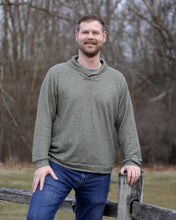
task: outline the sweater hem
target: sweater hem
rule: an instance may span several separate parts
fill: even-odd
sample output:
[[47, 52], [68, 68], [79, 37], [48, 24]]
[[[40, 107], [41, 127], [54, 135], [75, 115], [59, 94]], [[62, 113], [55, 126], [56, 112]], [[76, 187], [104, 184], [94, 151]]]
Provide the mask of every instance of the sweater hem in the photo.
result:
[[69, 163], [69, 164], [64, 162], [64, 163], [61, 162], [53, 158], [50, 158], [50, 161], [54, 162], [62, 166], [73, 170], [85, 172], [96, 173], [105, 174], [109, 174], [113, 171], [112, 170], [113, 167], [108, 167], [93, 165], [83, 164], [73, 163]]

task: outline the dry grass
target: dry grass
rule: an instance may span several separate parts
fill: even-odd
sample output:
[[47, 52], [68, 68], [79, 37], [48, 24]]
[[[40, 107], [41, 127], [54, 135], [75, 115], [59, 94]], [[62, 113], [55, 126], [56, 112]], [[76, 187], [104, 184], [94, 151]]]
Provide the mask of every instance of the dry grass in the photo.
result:
[[[168, 208], [172, 209], [176, 209], [176, 169], [162, 170], [144, 169], [144, 195], [143, 202]], [[0, 187], [7, 187], [25, 189], [31, 190], [32, 179], [33, 177], [34, 168], [30, 167], [2, 167], [1, 165], [0, 172]], [[22, 220], [26, 219], [27, 209], [28, 211], [28, 206], [26, 205], [4, 202], [0, 202], [0, 220]], [[109, 200], [116, 202], [117, 201], [118, 187], [118, 169], [114, 169], [112, 173], [112, 181], [109, 193], [108, 201]], [[74, 214], [68, 211], [59, 210], [56, 215], [55, 220], [74, 220]], [[115, 218], [103, 217], [103, 220], [112, 220]], [[73, 197], [73, 191], [72, 194]]]

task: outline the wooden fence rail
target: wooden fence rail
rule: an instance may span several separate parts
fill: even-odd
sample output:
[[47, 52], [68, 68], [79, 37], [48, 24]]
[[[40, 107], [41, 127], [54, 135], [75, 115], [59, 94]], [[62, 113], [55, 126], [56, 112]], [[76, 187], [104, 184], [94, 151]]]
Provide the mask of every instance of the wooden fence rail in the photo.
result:
[[[0, 187], [0, 200], [5, 201], [17, 203], [25, 204], [29, 205], [31, 199], [32, 193], [31, 191], [25, 190], [8, 188]], [[106, 204], [104, 212], [104, 216], [115, 217], [117, 217], [117, 203], [109, 201], [107, 201]], [[76, 204], [75, 198], [69, 197], [68, 196], [62, 204], [60, 208], [61, 209], [75, 212]]]
[[[118, 199], [118, 203], [111, 202], [107, 200], [103, 216], [113, 217], [119, 220], [176, 220], [176, 210], [167, 209], [160, 207], [142, 203], [143, 185], [143, 171], [141, 177], [134, 185], [130, 186], [127, 182], [127, 175], [119, 175], [119, 182]], [[0, 200], [12, 202], [25, 204], [29, 204], [33, 192], [25, 190], [6, 188], [0, 187]], [[67, 210], [75, 212], [76, 204], [75, 198], [67, 197], [63, 203], [61, 209]]]

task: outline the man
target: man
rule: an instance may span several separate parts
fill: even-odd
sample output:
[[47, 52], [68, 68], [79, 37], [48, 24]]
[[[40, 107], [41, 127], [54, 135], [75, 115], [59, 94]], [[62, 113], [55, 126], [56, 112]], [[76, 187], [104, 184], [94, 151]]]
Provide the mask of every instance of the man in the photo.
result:
[[104, 29], [104, 22], [98, 17], [94, 15], [89, 15], [84, 17], [79, 21], [75, 36], [78, 47], [78, 56], [74, 56], [72, 59], [65, 63], [56, 65], [49, 70], [45, 78], [41, 88], [39, 99], [33, 146], [33, 161], [36, 165], [36, 170], [33, 182], [33, 194], [28, 214], [28, 220], [33, 219], [51, 220], [69, 192], [74, 188], [77, 202], [76, 215], [76, 220], [100, 220], [102, 217], [110, 185], [110, 174], [112, 170], [114, 161], [114, 144], [113, 140], [114, 128], [117, 130], [120, 150], [121, 151], [123, 167], [121, 169], [121, 175], [127, 170], [127, 175], [128, 183], [132, 185], [140, 178], [140, 169], [141, 155], [131, 101], [127, 85], [125, 80], [122, 74], [108, 66], [104, 60], [100, 58], [100, 50], [106, 40], [107, 33]]

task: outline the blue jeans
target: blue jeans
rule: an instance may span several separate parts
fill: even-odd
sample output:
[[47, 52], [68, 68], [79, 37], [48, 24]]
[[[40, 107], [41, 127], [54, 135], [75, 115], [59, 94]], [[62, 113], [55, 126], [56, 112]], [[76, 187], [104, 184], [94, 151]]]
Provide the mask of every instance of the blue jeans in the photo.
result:
[[50, 165], [58, 178], [58, 180], [54, 180], [50, 175], [47, 175], [45, 181], [44, 188], [41, 192], [38, 186], [36, 191], [32, 196], [30, 206], [28, 211], [27, 220], [53, 220], [56, 213], [59, 208], [64, 200], [73, 188], [75, 190], [76, 204], [76, 220], [101, 220], [106, 202], [110, 184], [110, 174], [99, 174], [84, 172], [77, 171], [66, 168], [59, 165], [53, 162], [50, 162]]

